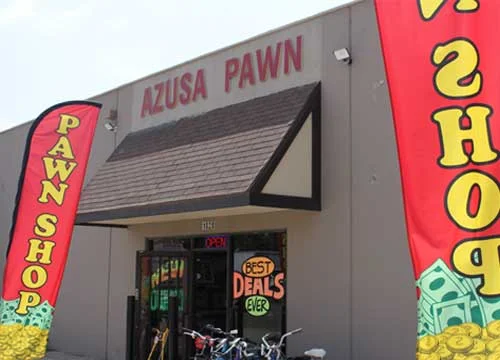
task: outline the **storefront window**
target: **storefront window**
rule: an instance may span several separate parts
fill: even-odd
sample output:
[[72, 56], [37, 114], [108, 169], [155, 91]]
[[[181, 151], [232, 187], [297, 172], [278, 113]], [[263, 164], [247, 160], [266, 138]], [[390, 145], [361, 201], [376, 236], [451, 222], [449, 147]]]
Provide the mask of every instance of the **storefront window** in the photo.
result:
[[[281, 332], [285, 329], [286, 301], [286, 232], [257, 232], [241, 234], [215, 234], [194, 237], [153, 239], [148, 241], [148, 251], [140, 253], [138, 266], [139, 308], [139, 349], [150, 349], [152, 339], [151, 334], [154, 328], [163, 329], [167, 325], [170, 296], [176, 296], [179, 304], [178, 313], [179, 325], [199, 330], [208, 324], [225, 329], [238, 329], [241, 335], [258, 342], [266, 332]], [[182, 359], [192, 354], [192, 340], [181, 337], [179, 343], [179, 354]], [[138, 358], [146, 360], [148, 353], [144, 351]]]
[[267, 332], [282, 332], [285, 319], [286, 271], [286, 233], [255, 233], [255, 234], [233, 235], [234, 249], [233, 298], [235, 306], [238, 310], [241, 330], [243, 335], [257, 341]]

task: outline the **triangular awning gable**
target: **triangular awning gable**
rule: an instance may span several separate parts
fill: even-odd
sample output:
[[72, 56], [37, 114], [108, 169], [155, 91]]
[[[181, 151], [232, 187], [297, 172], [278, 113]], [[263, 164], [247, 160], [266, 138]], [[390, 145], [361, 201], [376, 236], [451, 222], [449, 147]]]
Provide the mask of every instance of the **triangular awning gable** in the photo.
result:
[[305, 198], [312, 198], [312, 162], [313, 158], [312, 149], [312, 114], [310, 114], [285, 154], [262, 190], [263, 194], [300, 197]]
[[[286, 208], [314, 210], [320, 210], [319, 142], [320, 138], [320, 83], [315, 83], [294, 88], [219, 109], [194, 117], [129, 134], [122, 142], [85, 188], [82, 195], [76, 224], [104, 223], [109, 224], [126, 224], [140, 218], [145, 221], [149, 218], [161, 219], [163, 215], [193, 213], [231, 208], [246, 209], [251, 207]], [[299, 172], [298, 167], [303, 171], [310, 173], [309, 192], [293, 193], [293, 188], [279, 189], [282, 177], [289, 171]], [[289, 163], [302, 157], [295, 168]], [[305, 150], [311, 155], [303, 155]]]

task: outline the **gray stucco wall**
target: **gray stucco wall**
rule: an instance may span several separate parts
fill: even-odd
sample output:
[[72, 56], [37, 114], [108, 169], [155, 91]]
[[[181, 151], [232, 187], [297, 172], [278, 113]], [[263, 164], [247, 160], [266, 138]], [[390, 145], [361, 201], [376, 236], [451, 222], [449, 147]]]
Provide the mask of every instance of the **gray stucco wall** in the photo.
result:
[[[287, 228], [289, 238], [288, 323], [290, 328], [302, 326], [305, 331], [291, 343], [291, 353], [300, 353], [305, 347], [322, 346], [329, 352], [328, 358], [360, 360], [365, 359], [406, 359], [414, 356], [416, 320], [416, 299], [404, 225], [399, 174], [389, 100], [372, 0], [368, 0], [315, 19], [321, 23], [322, 56], [320, 62], [322, 86], [322, 190], [323, 210], [319, 213], [285, 211], [271, 214], [218, 218], [216, 232]], [[134, 293], [135, 253], [144, 246], [144, 237], [197, 234], [201, 231], [198, 219], [176, 223], [133, 226], [129, 230], [100, 228], [76, 227], [51, 334], [50, 348], [93, 356], [97, 359], [123, 360], [125, 355], [126, 296]], [[129, 130], [133, 121], [133, 86], [127, 86], [92, 99], [104, 103], [87, 173], [88, 181]], [[19, 173], [28, 125], [23, 125], [0, 134], [0, 163], [2, 170], [0, 174], [0, 237], [0, 254], [5, 252]], [[119, 131], [114, 134], [103, 129], [104, 118], [112, 108], [119, 108]], [[355, 59], [350, 67], [337, 61], [331, 51], [347, 46]], [[4, 266], [4, 257], [0, 256], [0, 266]]]
[[352, 7], [351, 46], [355, 59], [351, 67], [352, 185], [352, 294], [353, 359], [409, 359], [415, 357], [416, 326], [416, 295], [405, 230], [398, 163], [390, 103], [372, 1]]

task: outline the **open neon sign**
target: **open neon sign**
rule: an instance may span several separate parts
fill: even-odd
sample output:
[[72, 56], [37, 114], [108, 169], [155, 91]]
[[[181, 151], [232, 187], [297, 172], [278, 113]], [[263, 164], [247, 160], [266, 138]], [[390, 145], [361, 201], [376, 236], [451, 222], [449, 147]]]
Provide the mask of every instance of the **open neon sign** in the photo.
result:
[[227, 237], [225, 236], [210, 236], [205, 238], [205, 248], [226, 248], [227, 242]]

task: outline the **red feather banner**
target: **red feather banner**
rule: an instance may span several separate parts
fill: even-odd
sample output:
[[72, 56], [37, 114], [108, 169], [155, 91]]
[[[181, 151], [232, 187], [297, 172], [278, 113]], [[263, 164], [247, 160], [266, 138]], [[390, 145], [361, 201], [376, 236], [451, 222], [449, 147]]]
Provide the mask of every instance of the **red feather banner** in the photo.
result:
[[417, 289], [417, 359], [500, 359], [500, 224], [498, 220], [500, 212], [500, 156], [500, 121], [496, 112], [500, 107], [500, 49], [493, 31], [500, 21], [500, 1], [458, 0], [375, 0], [376, 11], [391, 99], [400, 165], [407, 230]]
[[32, 125], [28, 135], [17, 195], [4, 274], [2, 294], [0, 305], [0, 360], [15, 360], [40, 359], [45, 355], [48, 337], [67, 258], [77, 210], [93, 139], [101, 105], [96, 103], [81, 101], [74, 101], [56, 105], [45, 111]]

